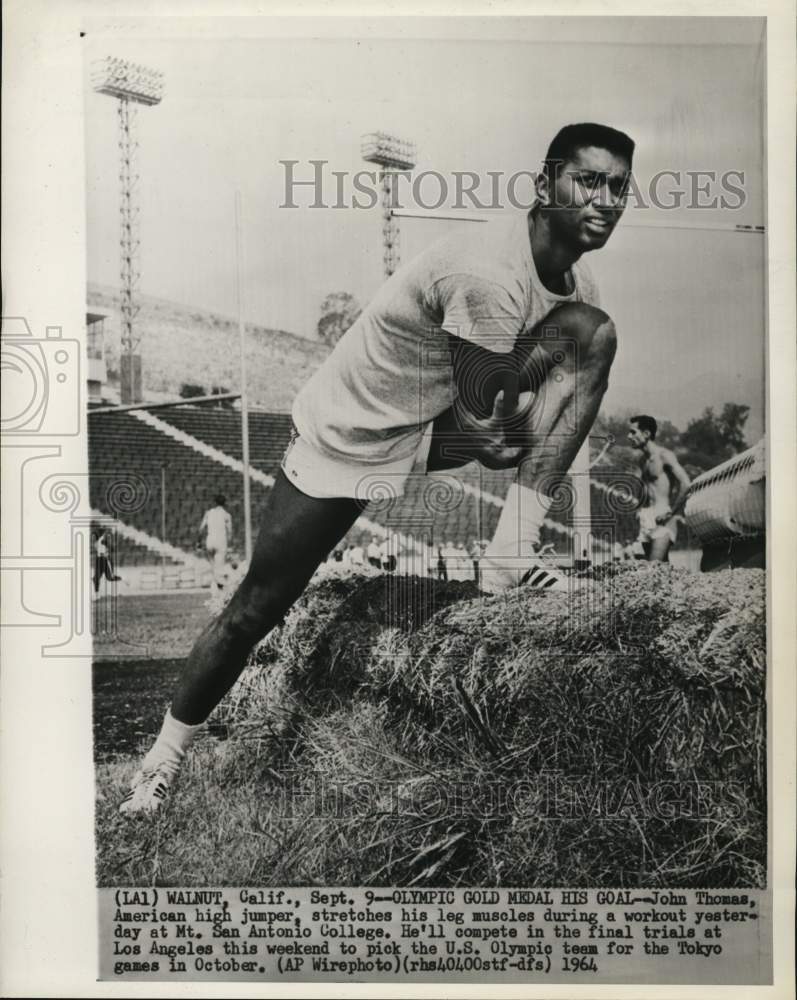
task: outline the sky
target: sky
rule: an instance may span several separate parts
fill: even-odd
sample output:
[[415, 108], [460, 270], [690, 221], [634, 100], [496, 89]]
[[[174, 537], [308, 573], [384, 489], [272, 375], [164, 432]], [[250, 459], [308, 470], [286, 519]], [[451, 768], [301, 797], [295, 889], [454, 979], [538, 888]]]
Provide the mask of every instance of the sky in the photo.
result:
[[[763, 27], [759, 19], [597, 18], [494, 19], [383, 21], [375, 32], [359, 21], [337, 27], [337, 37], [302, 38], [284, 21], [276, 37], [262, 37], [263, 29], [224, 38], [225, 27], [181, 28], [89, 31], [86, 38], [87, 268], [89, 282], [119, 286], [119, 195], [116, 102], [90, 89], [91, 63], [104, 55], [122, 56], [165, 72], [165, 95], [161, 105], [138, 112], [141, 292], [234, 316], [236, 307], [234, 197], [240, 189], [243, 207], [244, 305], [247, 320], [313, 337], [321, 301], [329, 291], [347, 290], [365, 305], [382, 279], [380, 208], [353, 209], [351, 175], [369, 167], [360, 159], [360, 135], [382, 128], [415, 141], [418, 151], [417, 173], [434, 170], [447, 180], [452, 205], [455, 171], [473, 171], [487, 183], [488, 172], [535, 171], [557, 128], [572, 121], [599, 120], [628, 132], [637, 142], [633, 176], [643, 194], [660, 170], [686, 171], [744, 171], [744, 205], [736, 210], [631, 208], [606, 248], [587, 257], [601, 289], [602, 302], [617, 324], [620, 347], [605, 405], [608, 411], [644, 406], [682, 426], [706, 405], [728, 399], [752, 405], [751, 435], [762, 428], [765, 327], [765, 241], [760, 235], [637, 227], [635, 222], [764, 224]], [[285, 208], [286, 160], [296, 160], [296, 179], [312, 178], [311, 160], [324, 160], [326, 208], [311, 208], [312, 190], [296, 188], [296, 208]], [[468, 222], [401, 221], [401, 257], [406, 260], [436, 237]], [[335, 208], [334, 171], [344, 171], [344, 208]], [[430, 179], [419, 191], [428, 204], [438, 188]], [[529, 197], [529, 182], [521, 178], [516, 189], [521, 202]]]

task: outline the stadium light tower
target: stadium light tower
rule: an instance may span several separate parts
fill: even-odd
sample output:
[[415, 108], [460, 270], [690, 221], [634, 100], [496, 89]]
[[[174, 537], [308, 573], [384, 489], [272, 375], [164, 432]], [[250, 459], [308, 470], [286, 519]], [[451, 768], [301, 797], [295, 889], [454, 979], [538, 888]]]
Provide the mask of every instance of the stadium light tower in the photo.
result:
[[396, 173], [412, 170], [417, 163], [417, 151], [414, 143], [383, 132], [368, 133], [362, 137], [361, 152], [364, 159], [381, 167], [381, 182], [383, 217], [383, 255], [385, 276], [389, 277], [396, 269], [400, 263], [399, 240], [399, 225], [394, 210], [394, 199], [393, 195]]
[[137, 110], [139, 105], [152, 106], [159, 104], [163, 95], [163, 73], [119, 58], [107, 57], [93, 64], [92, 85], [95, 91], [115, 98], [118, 102], [121, 195], [120, 206], [121, 350], [120, 366], [121, 400], [123, 404], [141, 402], [141, 360], [137, 350], [140, 340], [134, 333], [134, 321], [138, 311], [134, 298], [135, 290], [140, 274], [138, 262], [139, 247], [138, 210], [135, 197], [138, 179], [137, 164], [138, 141], [137, 134]]

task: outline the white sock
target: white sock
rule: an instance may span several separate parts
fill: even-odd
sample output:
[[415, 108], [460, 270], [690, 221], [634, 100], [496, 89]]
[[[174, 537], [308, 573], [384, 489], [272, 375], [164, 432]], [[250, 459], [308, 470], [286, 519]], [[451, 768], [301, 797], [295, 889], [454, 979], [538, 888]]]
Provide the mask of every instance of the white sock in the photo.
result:
[[147, 770], [164, 765], [169, 772], [173, 775], [177, 772], [186, 752], [194, 737], [203, 724], [191, 725], [185, 724], [175, 719], [169, 709], [164, 718], [161, 730], [155, 743], [146, 755], [142, 763], [142, 769]]
[[496, 531], [485, 553], [486, 557], [526, 557], [532, 555], [540, 539], [540, 529], [552, 503], [551, 499], [533, 489], [513, 483], [509, 490]]

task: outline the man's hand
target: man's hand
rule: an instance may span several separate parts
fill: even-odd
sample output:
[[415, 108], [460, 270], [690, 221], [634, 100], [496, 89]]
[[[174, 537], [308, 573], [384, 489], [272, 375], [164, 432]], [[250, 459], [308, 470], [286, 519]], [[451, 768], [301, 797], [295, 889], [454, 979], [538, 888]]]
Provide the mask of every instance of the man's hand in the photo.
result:
[[460, 431], [465, 437], [462, 449], [488, 469], [503, 469], [516, 466], [524, 453], [524, 448], [508, 446], [506, 440], [506, 425], [515, 415], [515, 409], [510, 413], [506, 412], [504, 390], [500, 390], [495, 397], [492, 414], [486, 419], [478, 419], [456, 400], [453, 408]]

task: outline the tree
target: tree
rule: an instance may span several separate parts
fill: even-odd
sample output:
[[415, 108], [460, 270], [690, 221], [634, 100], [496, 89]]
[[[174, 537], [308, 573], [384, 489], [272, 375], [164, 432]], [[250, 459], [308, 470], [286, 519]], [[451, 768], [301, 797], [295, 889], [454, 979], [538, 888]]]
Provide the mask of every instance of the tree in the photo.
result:
[[206, 393], [205, 387], [201, 385], [193, 383], [183, 383], [179, 391], [180, 398], [187, 399], [204, 396]]
[[[691, 478], [720, 464], [748, 447], [743, 428], [749, 416], [749, 406], [727, 401], [718, 415], [712, 407], [705, 408], [701, 416], [691, 420], [683, 433], [667, 419], [658, 419], [657, 444], [673, 450]], [[634, 468], [638, 465], [638, 457], [629, 445], [626, 438], [629, 420], [637, 411], [627, 410], [613, 415], [599, 414], [590, 434], [590, 450], [593, 458], [598, 454], [607, 436], [612, 435], [616, 442], [608, 452], [605, 466]]]
[[749, 406], [729, 402], [724, 404], [720, 415], [715, 414], [713, 407], [706, 407], [701, 416], [690, 421], [681, 437], [682, 453], [682, 461], [690, 474], [705, 471], [729, 459], [734, 455], [748, 447], [743, 428], [749, 416]]
[[743, 451], [749, 446], [744, 432], [744, 427], [749, 415], [750, 407], [742, 404], [725, 403], [719, 420], [727, 444], [736, 452]]
[[318, 336], [321, 341], [331, 346], [335, 344], [359, 317], [361, 310], [354, 296], [347, 292], [341, 291], [328, 294], [321, 305], [321, 315], [317, 327]]

